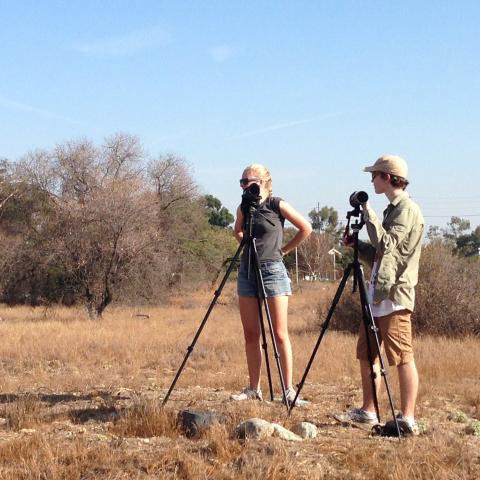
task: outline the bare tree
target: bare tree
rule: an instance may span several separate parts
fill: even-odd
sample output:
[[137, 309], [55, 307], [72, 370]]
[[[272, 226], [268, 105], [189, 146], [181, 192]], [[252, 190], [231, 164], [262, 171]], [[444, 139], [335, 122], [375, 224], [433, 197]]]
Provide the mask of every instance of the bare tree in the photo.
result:
[[100, 316], [112, 300], [114, 289], [129, 277], [131, 265], [153, 248], [158, 240], [158, 233], [155, 228], [152, 205], [155, 201], [153, 194], [145, 190], [139, 182], [132, 179], [122, 180], [117, 179], [90, 195], [87, 202], [66, 201], [59, 203], [55, 225], [60, 234], [55, 236], [54, 249], [66, 272], [74, 279], [76, 284], [81, 287], [89, 314], [92, 318]]
[[[63, 143], [50, 151], [36, 150], [20, 160], [16, 169], [16, 183], [27, 187], [21, 201], [16, 199], [15, 208], [11, 208], [15, 221], [9, 235], [9, 245], [16, 247], [9, 259], [14, 268], [0, 280], [1, 292], [10, 291], [12, 300], [28, 302], [34, 292], [37, 303], [62, 299], [64, 291], [73, 300], [83, 302], [92, 318], [98, 318], [109, 304], [122, 292], [132, 298], [151, 299], [185, 276], [203, 281], [206, 275], [218, 269], [230, 249], [230, 242], [219, 236], [209, 224], [189, 166], [183, 158], [170, 154], [160, 156], [147, 164], [143, 150], [137, 138], [126, 134], [117, 134], [106, 139], [103, 145], [97, 146], [87, 140]], [[8, 222], [3, 218], [1, 234]], [[8, 264], [1, 264], [0, 269], [8, 269]]]
[[137, 138], [123, 134], [118, 134], [106, 140], [100, 149], [87, 140], [67, 143], [59, 146], [50, 154], [38, 152], [29, 155], [22, 161], [18, 171], [38, 188], [47, 192], [53, 206], [53, 212], [42, 229], [44, 243], [49, 245], [50, 256], [59, 263], [85, 303], [91, 317], [99, 317], [112, 300], [116, 287], [128, 278], [131, 264], [136, 262], [149, 248], [153, 248], [159, 239], [155, 216], [157, 197], [145, 180], [140, 165], [143, 153]]
[[194, 182], [189, 168], [184, 159], [173, 154], [160, 155], [156, 160], [150, 162], [148, 166], [148, 174], [158, 197], [159, 205], [159, 210], [165, 211], [182, 202], [189, 201], [198, 196], [198, 187]]
[[9, 180], [10, 174], [10, 166], [9, 162], [5, 159], [0, 159], [0, 217], [1, 217], [3, 209], [7, 202], [19, 194], [19, 189], [13, 186]]
[[315, 276], [327, 271], [330, 267], [331, 261], [328, 251], [334, 246], [334, 239], [332, 236], [325, 233], [319, 233], [313, 232], [306, 241], [302, 243], [299, 247], [300, 265], [305, 274], [311, 276]]

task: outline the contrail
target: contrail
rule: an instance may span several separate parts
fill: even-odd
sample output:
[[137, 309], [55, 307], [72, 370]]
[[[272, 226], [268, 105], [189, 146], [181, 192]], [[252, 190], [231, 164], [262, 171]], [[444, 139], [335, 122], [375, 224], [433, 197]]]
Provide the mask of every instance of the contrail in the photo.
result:
[[66, 122], [78, 124], [79, 122], [71, 118], [54, 113], [46, 110], [40, 109], [30, 105], [23, 103], [15, 101], [2, 97], [0, 97], [0, 105], [11, 109], [18, 110], [26, 112], [31, 113], [47, 118], [58, 120], [66, 121]]
[[337, 116], [341, 114], [340, 112], [335, 112], [337, 113], [332, 113], [319, 115], [306, 119], [296, 120], [288, 122], [275, 124], [259, 129], [242, 133], [228, 138], [229, 140], [250, 137], [263, 134], [269, 132], [292, 127], [313, 122], [319, 120], [321, 120]]

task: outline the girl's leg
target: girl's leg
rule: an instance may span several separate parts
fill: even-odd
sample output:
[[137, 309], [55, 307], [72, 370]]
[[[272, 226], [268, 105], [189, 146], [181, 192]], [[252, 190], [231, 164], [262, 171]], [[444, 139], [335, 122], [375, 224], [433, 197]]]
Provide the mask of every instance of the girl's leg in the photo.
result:
[[249, 297], [239, 296], [239, 306], [245, 341], [245, 347], [250, 383], [249, 387], [254, 390], [259, 390], [260, 386], [260, 377], [262, 358], [260, 342], [261, 333], [259, 321], [258, 302], [256, 297]]
[[287, 389], [292, 387], [292, 354], [291, 343], [289, 338], [287, 321], [288, 317], [288, 295], [272, 297], [267, 299], [273, 323], [275, 338], [280, 356], [280, 361], [282, 369], [285, 388]]

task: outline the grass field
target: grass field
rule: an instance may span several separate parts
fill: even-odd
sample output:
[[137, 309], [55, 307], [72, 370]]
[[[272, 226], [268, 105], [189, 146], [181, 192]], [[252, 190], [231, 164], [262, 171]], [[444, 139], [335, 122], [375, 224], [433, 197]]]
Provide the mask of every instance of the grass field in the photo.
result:
[[[0, 479], [133, 479], [156, 478], [177, 479], [238, 478], [293, 479], [347, 478], [364, 479], [480, 479], [480, 437], [466, 433], [467, 423], [480, 420], [480, 339], [415, 338], [415, 348], [421, 383], [417, 416], [429, 426], [426, 435], [405, 440], [371, 437], [364, 430], [342, 427], [331, 418], [331, 413], [358, 404], [361, 397], [360, 382], [355, 356], [355, 336], [328, 330], [302, 392], [310, 404], [287, 415], [283, 406], [276, 402], [230, 402], [229, 396], [247, 384], [242, 334], [233, 285], [228, 284], [211, 316], [165, 409], [159, 406], [214, 295], [211, 291], [180, 294], [161, 307], [110, 308], [100, 322], [89, 321], [81, 309], [0, 307], [0, 325]], [[298, 288], [291, 301], [289, 322], [294, 352], [294, 380], [299, 381], [319, 333], [319, 306], [329, 305], [335, 286], [319, 283]], [[237, 423], [251, 417], [259, 417], [288, 427], [306, 419], [319, 427], [318, 438], [297, 443], [274, 438], [243, 442], [231, 436]], [[187, 440], [175, 423], [177, 412], [187, 408], [220, 412], [227, 416], [227, 426], [214, 428], [199, 438]], [[394, 371], [389, 377], [395, 399], [399, 399]], [[380, 408], [384, 418], [388, 417], [387, 399], [382, 395]]]

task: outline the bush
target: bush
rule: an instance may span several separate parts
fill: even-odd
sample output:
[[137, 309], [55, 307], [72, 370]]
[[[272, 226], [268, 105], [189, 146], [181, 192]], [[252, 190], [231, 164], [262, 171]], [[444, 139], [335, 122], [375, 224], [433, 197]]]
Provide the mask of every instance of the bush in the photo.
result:
[[[452, 336], [473, 335], [480, 335], [480, 262], [478, 258], [467, 258], [454, 255], [449, 244], [440, 240], [435, 240], [424, 246], [420, 263], [419, 280], [416, 290], [416, 298], [415, 311], [412, 317], [413, 327], [416, 333], [423, 333]], [[352, 332], [358, 332], [358, 328], [361, 317], [361, 311], [358, 291], [353, 295], [350, 280], [342, 295], [331, 324], [334, 329]], [[324, 322], [324, 317], [320, 317], [319, 321]]]
[[422, 253], [419, 276], [419, 283], [416, 289], [416, 307], [414, 319], [415, 329], [419, 332], [446, 335], [453, 335], [480, 334], [480, 262], [478, 258], [471, 258], [459, 257], [453, 254], [449, 246], [444, 242], [437, 240], [425, 246]]

